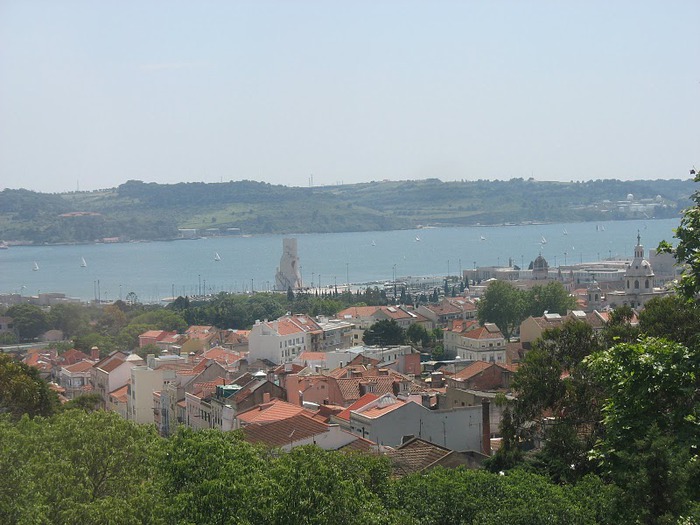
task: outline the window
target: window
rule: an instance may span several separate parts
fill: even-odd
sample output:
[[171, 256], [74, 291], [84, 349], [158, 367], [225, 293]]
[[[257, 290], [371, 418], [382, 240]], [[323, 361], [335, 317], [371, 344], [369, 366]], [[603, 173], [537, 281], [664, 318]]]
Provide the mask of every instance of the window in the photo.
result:
[[639, 289], [639, 282], [640, 281], [636, 280], [635, 279], [634, 286], [635, 289]]

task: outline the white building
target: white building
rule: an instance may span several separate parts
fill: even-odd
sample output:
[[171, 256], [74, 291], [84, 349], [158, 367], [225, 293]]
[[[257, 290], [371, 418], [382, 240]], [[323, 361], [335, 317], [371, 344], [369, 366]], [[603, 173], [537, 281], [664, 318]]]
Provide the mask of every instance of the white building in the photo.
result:
[[404, 401], [391, 394], [386, 394], [350, 413], [350, 429], [353, 434], [370, 440], [380, 445], [399, 446], [406, 436], [413, 436], [453, 450], [482, 450], [482, 407], [461, 407], [444, 410], [431, 409], [412, 400]]
[[455, 334], [448, 334], [449, 330], [445, 332], [445, 351], [452, 355], [456, 355], [458, 358], [475, 361], [484, 361], [500, 363], [506, 363], [506, 341], [503, 335], [496, 325], [492, 323], [485, 323], [484, 325]]
[[293, 361], [300, 353], [307, 351], [315, 351], [323, 334], [320, 326], [307, 315], [288, 315], [273, 321], [257, 321], [249, 333], [249, 361], [260, 359], [265, 359], [274, 363], [279, 364]]

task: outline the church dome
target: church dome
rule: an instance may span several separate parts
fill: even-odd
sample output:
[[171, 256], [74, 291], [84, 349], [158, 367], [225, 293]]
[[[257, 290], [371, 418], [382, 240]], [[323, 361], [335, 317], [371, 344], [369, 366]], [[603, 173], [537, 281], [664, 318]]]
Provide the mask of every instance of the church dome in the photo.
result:
[[547, 262], [542, 255], [539, 255], [535, 260], [533, 264], [533, 270], [537, 270], [548, 269], [548, 264]]
[[650, 277], [654, 275], [651, 265], [646, 259], [635, 259], [630, 265], [626, 273], [628, 276], [645, 277]]
[[547, 262], [540, 254], [535, 260], [532, 267], [533, 271], [533, 279], [537, 280], [544, 279], [548, 279], [548, 270], [549, 266]]

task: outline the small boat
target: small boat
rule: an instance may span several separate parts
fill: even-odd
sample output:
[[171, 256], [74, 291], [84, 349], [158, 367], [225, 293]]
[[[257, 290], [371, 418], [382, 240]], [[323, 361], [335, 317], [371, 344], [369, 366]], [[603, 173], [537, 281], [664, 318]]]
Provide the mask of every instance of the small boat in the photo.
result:
[[565, 227], [563, 230], [563, 235], [568, 235], [568, 232]]
[[215, 252], [214, 261], [221, 261], [221, 258], [219, 254], [217, 253], [219, 252]]
[[484, 241], [486, 240], [486, 236], [485, 238], [482, 234], [480, 237], [480, 241]]
[[422, 239], [418, 236], [415, 237], [415, 242], [420, 242], [421, 240]]
[[373, 246], [376, 246], [376, 242], [373, 240], [372, 239], [371, 246], [375, 247]]
[[540, 242], [540, 244], [545, 245], [543, 244], [547, 244], [547, 242], [548, 242], [544, 236], [542, 236]]
[[83, 256], [83, 258], [81, 258], [81, 262], [80, 266], [83, 268], [87, 267], [87, 265], [86, 261]]
[[9, 247], [5, 241], [0, 241], [0, 249], [7, 250], [5, 249], [9, 249]]
[[37, 271], [39, 270], [39, 266], [37, 262], [35, 261], [34, 260], [33, 267], [33, 271]]

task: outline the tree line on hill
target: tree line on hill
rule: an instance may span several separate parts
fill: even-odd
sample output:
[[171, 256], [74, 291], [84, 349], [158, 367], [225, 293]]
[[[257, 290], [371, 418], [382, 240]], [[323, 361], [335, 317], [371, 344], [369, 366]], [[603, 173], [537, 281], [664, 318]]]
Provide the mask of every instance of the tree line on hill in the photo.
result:
[[[114, 189], [91, 192], [75, 192], [60, 194], [43, 194], [30, 191], [5, 189], [0, 194], [0, 239], [47, 243], [89, 242], [108, 237], [135, 240], [173, 239], [178, 237], [178, 228], [220, 229], [237, 228], [246, 233], [295, 233], [369, 231], [415, 228], [421, 225], [455, 226], [460, 225], [518, 223], [526, 221], [577, 221], [613, 219], [674, 217], [685, 207], [692, 192], [692, 181], [672, 180], [638, 181], [601, 180], [572, 183], [544, 182], [515, 178], [508, 181], [465, 181], [443, 182], [437, 179], [300, 188], [288, 187], [251, 181], [233, 181], [225, 183], [183, 183], [170, 185], [129, 181]], [[612, 205], [627, 198], [628, 194], [654, 202], [643, 212]]]

